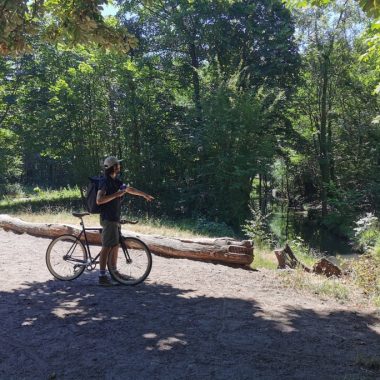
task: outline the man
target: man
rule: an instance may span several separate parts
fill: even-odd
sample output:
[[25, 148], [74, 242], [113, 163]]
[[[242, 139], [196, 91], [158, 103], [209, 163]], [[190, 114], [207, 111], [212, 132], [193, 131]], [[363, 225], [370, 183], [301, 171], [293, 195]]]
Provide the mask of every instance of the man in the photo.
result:
[[100, 265], [99, 284], [105, 286], [111, 286], [112, 282], [106, 274], [106, 268], [108, 256], [111, 255], [113, 268], [117, 269], [117, 254], [119, 247], [119, 237], [120, 219], [121, 201], [123, 196], [127, 193], [132, 195], [141, 196], [150, 202], [155, 198], [145, 193], [132, 187], [126, 186], [116, 177], [120, 172], [120, 160], [113, 156], [109, 156], [104, 160], [105, 178], [101, 181], [97, 195], [96, 203], [101, 206], [100, 223], [103, 228], [102, 235], [102, 246], [99, 263]]

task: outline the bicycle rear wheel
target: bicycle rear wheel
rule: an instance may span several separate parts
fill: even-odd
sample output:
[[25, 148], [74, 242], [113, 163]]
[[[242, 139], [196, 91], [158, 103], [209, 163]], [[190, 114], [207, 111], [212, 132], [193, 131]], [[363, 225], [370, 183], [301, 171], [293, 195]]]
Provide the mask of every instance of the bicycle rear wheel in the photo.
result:
[[151, 270], [152, 264], [152, 256], [148, 246], [140, 240], [136, 238], [132, 238], [128, 237], [123, 239], [123, 242], [117, 253], [117, 271], [112, 266], [112, 259], [111, 254], [108, 259], [108, 268], [111, 275], [115, 280], [125, 285], [136, 285], [144, 281], [148, 276]]
[[85, 269], [87, 261], [87, 251], [79, 239], [73, 235], [62, 235], [53, 240], [49, 245], [46, 252], [46, 264], [51, 274], [56, 278], [60, 280], [73, 280], [82, 274]]

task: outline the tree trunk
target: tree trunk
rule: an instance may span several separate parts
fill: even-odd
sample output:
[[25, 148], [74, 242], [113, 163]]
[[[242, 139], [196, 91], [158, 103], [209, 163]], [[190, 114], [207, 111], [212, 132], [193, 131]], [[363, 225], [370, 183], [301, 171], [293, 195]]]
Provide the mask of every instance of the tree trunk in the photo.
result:
[[195, 104], [196, 110], [196, 116], [198, 125], [200, 125], [202, 121], [202, 112], [200, 94], [200, 83], [198, 73], [197, 71], [199, 67], [198, 58], [196, 52], [196, 50], [195, 43], [191, 42], [189, 45], [189, 54], [191, 58], [192, 72], [192, 79], [194, 91], [193, 99]]
[[329, 162], [329, 157], [327, 137], [327, 105], [328, 99], [327, 92], [329, 81], [328, 69], [329, 61], [329, 56], [324, 55], [322, 59], [322, 91], [320, 105], [321, 109], [320, 114], [320, 125], [319, 148], [319, 163], [321, 174], [321, 191], [322, 213], [322, 217], [327, 216], [327, 187], [329, 183], [330, 175], [329, 171], [330, 167]]
[[[253, 262], [253, 245], [252, 241], [237, 241], [229, 237], [215, 239], [209, 238], [186, 239], [172, 238], [156, 235], [146, 235], [138, 234], [132, 231], [123, 230], [123, 236], [136, 237], [144, 241], [153, 253], [159, 255], [174, 258], [184, 258], [233, 266], [242, 266], [247, 267]], [[9, 230], [19, 234], [26, 233], [33, 236], [49, 238], [53, 238], [65, 234], [70, 234], [79, 235], [81, 230], [78, 226], [61, 224], [31, 223], [5, 215], [0, 215], [0, 227], [7, 231]], [[99, 231], [88, 231], [86, 234], [90, 245], [101, 245], [101, 235]]]
[[335, 164], [333, 151], [332, 144], [332, 132], [331, 119], [329, 119], [328, 124], [328, 145], [329, 157], [329, 161], [330, 169], [329, 167], [330, 177], [331, 181], [335, 182], [336, 178], [335, 177]]
[[263, 209], [262, 204], [263, 204], [262, 197], [262, 177], [260, 173], [259, 176], [259, 182], [258, 187], [259, 203], [259, 209], [261, 213], [263, 213]]

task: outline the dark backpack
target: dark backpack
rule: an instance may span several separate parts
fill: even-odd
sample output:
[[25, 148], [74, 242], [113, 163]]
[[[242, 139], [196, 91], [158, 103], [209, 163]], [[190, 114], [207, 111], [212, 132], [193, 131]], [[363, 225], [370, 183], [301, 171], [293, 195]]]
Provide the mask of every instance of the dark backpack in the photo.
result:
[[89, 177], [90, 182], [88, 184], [86, 192], [85, 201], [85, 205], [86, 207], [88, 212], [94, 214], [100, 214], [101, 210], [101, 206], [96, 204], [97, 193], [99, 189], [101, 180], [105, 178], [101, 176], [95, 176], [93, 177]]

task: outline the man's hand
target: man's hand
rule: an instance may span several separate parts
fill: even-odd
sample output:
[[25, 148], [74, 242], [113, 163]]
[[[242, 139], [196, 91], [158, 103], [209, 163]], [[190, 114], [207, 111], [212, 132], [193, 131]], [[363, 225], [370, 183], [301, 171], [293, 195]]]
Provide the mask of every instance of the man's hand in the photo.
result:
[[145, 193], [144, 197], [146, 201], [150, 202], [155, 199], [154, 198], [154, 197], [150, 195], [146, 194]]

